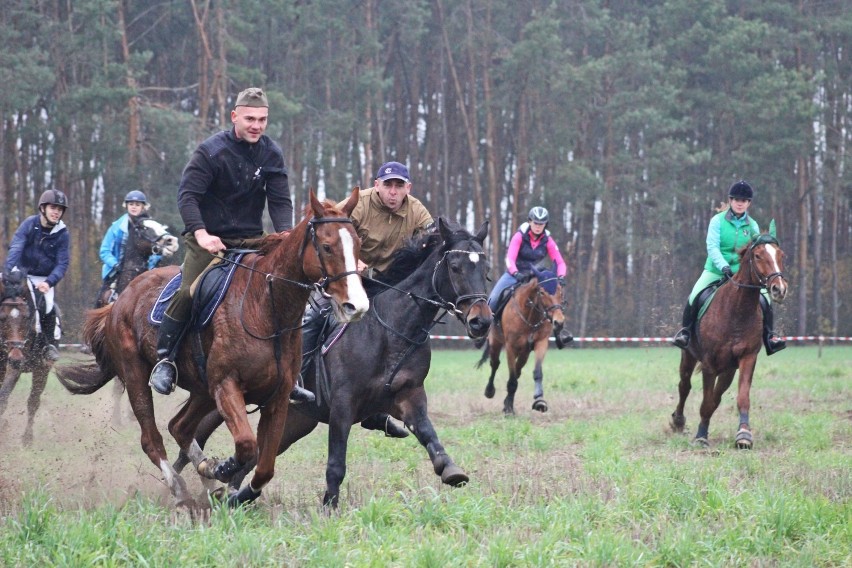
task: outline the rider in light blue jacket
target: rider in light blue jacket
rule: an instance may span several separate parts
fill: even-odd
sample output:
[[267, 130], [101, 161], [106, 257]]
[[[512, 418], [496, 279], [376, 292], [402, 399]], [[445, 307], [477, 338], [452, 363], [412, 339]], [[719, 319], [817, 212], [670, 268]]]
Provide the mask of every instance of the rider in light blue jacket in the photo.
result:
[[[124, 200], [124, 206], [128, 211], [111, 224], [102, 241], [99, 254], [100, 258], [103, 263], [102, 278], [107, 284], [117, 275], [117, 268], [120, 264], [123, 257], [129, 229], [130, 217], [136, 217], [146, 214], [149, 205], [145, 194], [138, 190], [128, 192]], [[148, 258], [148, 270], [156, 267], [163, 256], [154, 254]]]

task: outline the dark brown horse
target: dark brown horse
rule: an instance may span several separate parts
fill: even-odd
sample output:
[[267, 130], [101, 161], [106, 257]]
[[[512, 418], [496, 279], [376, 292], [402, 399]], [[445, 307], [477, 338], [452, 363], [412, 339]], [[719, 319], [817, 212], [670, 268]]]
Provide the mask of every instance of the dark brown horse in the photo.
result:
[[139, 216], [128, 216], [128, 231], [124, 249], [124, 253], [119, 264], [115, 269], [115, 274], [100, 290], [97, 298], [95, 307], [101, 307], [114, 302], [131, 281], [149, 268], [149, 260], [152, 255], [160, 255], [164, 258], [171, 257], [179, 250], [179, 239], [168, 232], [168, 227], [150, 218]]
[[[178, 359], [179, 386], [189, 392], [189, 400], [170, 421], [168, 430], [205, 479], [227, 482], [244, 464], [257, 458], [257, 466], [252, 481], [228, 501], [233, 505], [254, 500], [273, 476], [275, 456], [288, 414], [289, 396], [300, 369], [301, 343], [300, 319], [311, 289], [320, 289], [332, 298], [335, 315], [342, 321], [357, 321], [368, 309], [369, 303], [356, 270], [360, 243], [349, 217], [358, 200], [357, 188], [341, 210], [330, 202], [320, 203], [311, 191], [309, 215], [290, 232], [271, 235], [260, 240], [257, 254], [247, 254], [235, 271], [228, 294], [208, 325], [201, 332], [201, 343], [207, 356], [205, 383], [191, 355], [192, 336], [185, 343]], [[115, 303], [89, 313], [82, 333], [98, 361], [94, 368], [82, 366], [57, 369], [58, 378], [72, 393], [91, 394], [117, 375], [125, 383], [135, 416], [141, 425], [143, 450], [162, 473], [178, 505], [196, 509], [183, 480], [167, 458], [163, 440], [155, 422], [152, 392], [148, 385], [148, 376], [156, 360], [156, 332], [147, 319], [160, 291], [177, 272], [176, 266], [151, 270], [134, 279]], [[225, 462], [208, 461], [193, 440], [200, 419], [216, 409], [224, 418], [234, 440], [235, 454]], [[260, 405], [260, 418], [256, 439], [247, 417], [246, 404]]]
[[[445, 484], [456, 486], [468, 481], [468, 475], [455, 464], [442, 445], [428, 415], [425, 383], [431, 362], [430, 329], [448, 312], [463, 322], [470, 337], [481, 337], [487, 332], [492, 314], [486, 302], [486, 258], [481, 246], [487, 234], [487, 223], [474, 235], [439, 218], [437, 232], [423, 235], [398, 251], [382, 282], [373, 284], [380, 290], [372, 299], [372, 308], [362, 320], [349, 326], [321, 357], [326, 373], [316, 373], [315, 363], [307, 363], [305, 385], [317, 394], [317, 404], [299, 404], [289, 413], [278, 450], [281, 454], [298, 440], [312, 432], [320, 422], [328, 424], [328, 456], [324, 505], [334, 507], [338, 503], [340, 487], [345, 475], [348, 440], [351, 426], [378, 413], [388, 413], [403, 421], [426, 450], [435, 472]], [[198, 440], [202, 446], [222, 419], [214, 413], [199, 427]]]
[[32, 384], [27, 406], [28, 410], [28, 419], [22, 440], [27, 446], [33, 441], [33, 424], [35, 415], [40, 405], [41, 396], [45, 389], [49, 372], [54, 362], [46, 357], [44, 350], [47, 344], [42, 334], [37, 333], [35, 325], [37, 314], [33, 293], [27, 283], [26, 273], [19, 271], [4, 274], [0, 287], [0, 366], [0, 418], [4, 413], [11, 393], [15, 387], [22, 373], [32, 372]]
[[766, 289], [774, 301], [782, 302], [787, 294], [788, 286], [783, 274], [783, 252], [774, 236], [765, 233], [754, 237], [751, 243], [740, 252], [740, 268], [734, 277], [720, 286], [696, 327], [697, 335], [682, 354], [680, 366], [679, 401], [669, 424], [675, 432], [682, 432], [685, 425], [684, 406], [691, 389], [691, 374], [700, 370], [703, 380], [703, 397], [700, 409], [700, 421], [694, 442], [697, 446], [709, 447], [709, 423], [724, 394], [731, 384], [735, 373], [739, 371], [737, 402], [739, 413], [739, 428], [735, 438], [735, 447], [749, 450], [754, 442], [749, 424], [750, 392], [757, 357], [762, 345], [763, 328], [761, 310], [759, 303], [761, 290]]
[[503, 411], [504, 415], [514, 415], [514, 398], [518, 385], [518, 380], [531, 352], [535, 353], [533, 410], [546, 413], [549, 407], [543, 397], [543, 375], [542, 364], [548, 348], [549, 338], [554, 328], [559, 332], [563, 329], [565, 319], [563, 307], [560, 301], [563, 293], [561, 282], [557, 284], [556, 294], [550, 294], [540, 284], [538, 279], [533, 277], [530, 281], [517, 287], [502, 312], [502, 317], [494, 321], [481, 357], [475, 367], [480, 368], [490, 356], [491, 373], [485, 391], [486, 398], [493, 398], [495, 394], [494, 378], [499, 367], [501, 350], [505, 347], [509, 376], [507, 384], [507, 395], [504, 400]]

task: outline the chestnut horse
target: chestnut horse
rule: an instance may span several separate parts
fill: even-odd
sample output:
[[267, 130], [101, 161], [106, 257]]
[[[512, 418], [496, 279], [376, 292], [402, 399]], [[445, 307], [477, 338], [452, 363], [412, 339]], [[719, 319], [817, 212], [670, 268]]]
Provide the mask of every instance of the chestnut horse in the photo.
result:
[[[190, 392], [188, 401], [169, 422], [169, 432], [209, 485], [215, 479], [225, 483], [247, 462], [258, 459], [252, 482], [228, 499], [231, 506], [255, 500], [273, 476], [276, 453], [288, 413], [290, 393], [300, 369], [301, 343], [300, 320], [311, 289], [318, 289], [330, 296], [336, 317], [345, 322], [360, 320], [370, 305], [356, 270], [360, 243], [349, 216], [359, 200], [357, 187], [341, 210], [330, 202], [320, 203], [311, 191], [308, 216], [289, 233], [274, 234], [260, 239], [257, 252], [245, 255], [233, 275], [229, 291], [209, 325], [200, 331], [202, 348], [207, 355], [205, 382], [192, 355], [191, 341], [185, 341], [177, 362], [179, 373], [178, 386]], [[151, 270], [134, 279], [114, 304], [89, 312], [82, 334], [96, 356], [97, 368], [81, 366], [56, 369], [62, 384], [74, 394], [91, 394], [117, 375], [125, 383], [133, 410], [142, 430], [142, 449], [161, 471], [178, 507], [186, 507], [194, 514], [197, 505], [189, 495], [185, 483], [168, 460], [162, 437], [155, 424], [152, 392], [148, 384], [149, 373], [156, 361], [156, 331], [147, 319], [160, 291], [177, 272], [176, 266]], [[235, 454], [225, 462], [208, 461], [193, 439], [200, 419], [216, 409], [224, 418], [234, 440]], [[246, 404], [259, 405], [260, 417], [256, 439], [247, 418]]]
[[696, 327], [697, 334], [682, 353], [680, 365], [679, 401], [670, 421], [671, 429], [681, 433], [685, 425], [684, 406], [691, 389], [691, 374], [700, 370], [703, 380], [703, 397], [700, 409], [700, 421], [694, 443], [702, 447], [709, 446], [709, 425], [711, 417], [719, 405], [723, 395], [732, 383], [735, 373], [739, 371], [737, 402], [739, 413], [739, 428], [735, 438], [735, 446], [740, 449], [752, 449], [753, 438], [749, 424], [750, 392], [757, 356], [762, 346], [763, 324], [759, 301], [762, 288], [768, 290], [773, 301], [783, 302], [789, 287], [783, 273], [783, 252], [774, 234], [774, 221], [769, 232], [754, 236], [751, 243], [741, 251], [740, 269], [733, 277], [719, 287]]
[[554, 328], [560, 332], [565, 322], [564, 310], [560, 300], [563, 294], [561, 281], [557, 283], [556, 293], [552, 295], [544, 289], [537, 278], [533, 277], [530, 281], [516, 287], [502, 312], [502, 316], [494, 321], [480, 359], [475, 368], [480, 368], [490, 356], [491, 373], [484, 393], [487, 398], [493, 398], [495, 394], [494, 378], [499, 367], [501, 350], [505, 347], [509, 376], [503, 410], [504, 415], [514, 415], [514, 398], [518, 385], [518, 380], [531, 352], [535, 353], [533, 410], [546, 413], [549, 407], [543, 397], [543, 377], [542, 364], [548, 348], [549, 338]]
[[14, 271], [5, 274], [0, 284], [0, 355], [0, 418], [4, 414], [9, 398], [23, 372], [32, 372], [32, 383], [27, 405], [28, 411], [27, 424], [22, 438], [24, 445], [29, 445], [33, 439], [33, 424], [35, 415], [40, 405], [41, 396], [45, 389], [49, 372], [54, 362], [46, 357], [44, 351], [47, 344], [43, 335], [36, 332], [35, 324], [37, 311], [34, 299], [34, 294], [41, 298], [41, 293], [29, 288], [25, 271]]
[[[492, 314], [486, 300], [486, 258], [481, 245], [487, 235], [487, 223], [474, 235], [439, 218], [436, 232], [422, 235], [397, 252], [381, 282], [372, 283], [380, 291], [373, 296], [371, 309], [362, 320], [350, 326], [320, 355], [325, 372], [317, 372], [313, 360], [305, 363], [305, 385], [317, 394], [317, 404], [296, 404], [288, 415], [278, 452], [283, 453], [293, 444], [313, 431], [320, 422], [328, 424], [328, 457], [323, 505], [337, 507], [341, 483], [345, 477], [348, 440], [352, 425], [378, 413], [389, 413], [404, 422], [427, 452], [435, 472], [445, 484], [456, 486], [468, 482], [468, 475], [455, 464], [442, 445], [428, 415], [425, 383], [431, 362], [430, 329], [449, 312], [462, 321], [470, 337], [481, 337], [487, 332]], [[202, 446], [222, 419], [214, 413], [201, 423], [196, 437]], [[175, 465], [188, 461], [183, 456]]]

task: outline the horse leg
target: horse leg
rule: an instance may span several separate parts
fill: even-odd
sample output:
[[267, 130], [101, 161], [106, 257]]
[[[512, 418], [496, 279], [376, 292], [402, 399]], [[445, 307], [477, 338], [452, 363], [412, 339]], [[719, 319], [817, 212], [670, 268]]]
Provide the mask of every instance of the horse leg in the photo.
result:
[[505, 416], [515, 416], [514, 406], [514, 397], [518, 387], [518, 381], [523, 365], [528, 357], [528, 352], [517, 355], [511, 346], [507, 345], [506, 352], [507, 364], [509, 368], [509, 377], [507, 381], [507, 394], [504, 400], [503, 412]]
[[[205, 416], [201, 420], [196, 428], [195, 437], [195, 446], [197, 446], [199, 451], [203, 450], [208, 439], [213, 433], [224, 421], [218, 411], [214, 409]], [[178, 457], [174, 463], [175, 470], [180, 473], [187, 464], [195, 462], [181, 449]], [[195, 464], [196, 469], [199, 464]]]
[[122, 422], [122, 397], [124, 390], [123, 383], [119, 380], [115, 380], [113, 384], [113, 401], [112, 424], [115, 426], [120, 426]]
[[[215, 482], [211, 477], [200, 474], [199, 468], [207, 459], [199, 446], [195, 441], [194, 435], [200, 422], [215, 409], [215, 402], [207, 396], [202, 396], [191, 394], [189, 400], [179, 410], [170, 421], [168, 427], [170, 433], [177, 443], [180, 449], [178, 460], [183, 456], [187, 457], [194, 465], [201, 478], [204, 488], [211, 494], [216, 488]], [[179, 474], [182, 470], [183, 464], [179, 468], [175, 462], [174, 467]]]
[[496, 334], [492, 331], [489, 340], [489, 349], [491, 373], [484, 393], [486, 398], [493, 398], [496, 392], [494, 381], [495, 376], [500, 364], [500, 353], [503, 347], [503, 343], [496, 337]]
[[256, 457], [257, 443], [249, 423], [245, 407], [245, 401], [242, 391], [233, 378], [225, 378], [215, 393], [215, 398], [218, 411], [223, 418], [233, 438], [235, 447], [234, 455], [224, 461], [213, 464], [211, 459], [205, 462], [209, 468], [199, 467], [199, 473], [203, 476], [210, 476], [224, 483], [228, 483], [234, 474], [252, 459]]
[[4, 413], [8, 403], [8, 399], [15, 387], [20, 377], [21, 373], [19, 369], [10, 365], [4, 377], [2, 385], [0, 388], [0, 418]]
[[33, 426], [35, 416], [40, 406], [41, 397], [46, 387], [49, 370], [50, 366], [38, 365], [32, 370], [32, 385], [28, 401], [28, 418], [26, 428], [23, 437], [23, 443], [27, 446], [31, 445], [33, 440]]
[[[274, 467], [278, 449], [284, 429], [289, 407], [289, 394], [291, 389], [282, 390], [285, 394], [277, 396], [274, 400], [262, 407], [260, 420], [258, 424], [257, 445], [257, 462], [252, 479], [247, 485], [229, 497], [228, 502], [229, 506], [233, 507], [252, 502], [260, 496], [262, 490], [274, 476]], [[291, 377], [290, 381], [285, 380], [285, 384], [294, 384], [295, 378]]]
[[533, 371], [534, 385], [534, 401], [532, 405], [532, 409], [543, 413], [548, 411], [548, 406], [543, 397], [543, 361], [547, 351], [548, 345], [548, 339], [546, 336], [545, 339], [537, 341], [534, 348], [535, 356], [535, 366]]
[[750, 392], [757, 355], [754, 355], [742, 358], [739, 363], [739, 374], [737, 400], [737, 404], [739, 415], [739, 424], [738, 431], [735, 438], [735, 447], [738, 449], [751, 449], [753, 444], [753, 439], [749, 424], [750, 396]]
[[423, 386], [411, 390], [409, 395], [401, 399], [398, 393], [397, 398], [397, 406], [401, 414], [401, 418], [411, 429], [419, 441], [426, 449], [433, 466], [435, 473], [441, 477], [443, 483], [453, 486], [459, 486], [468, 482], [469, 478], [463, 470], [457, 466], [446, 452], [439, 440], [427, 412], [427, 397]]
[[185, 482], [168, 460], [162, 436], [157, 428], [154, 411], [152, 391], [148, 386], [148, 375], [143, 370], [147, 368], [142, 360], [138, 360], [133, 364], [124, 365], [126, 371], [123, 375], [125, 379], [130, 404], [141, 430], [141, 445], [143, 450], [155, 466], [159, 468], [174, 499], [177, 507], [186, 507], [193, 516], [197, 508], [195, 502], [189, 493]]
[[340, 407], [343, 405], [334, 405], [331, 410], [329, 422], [328, 447], [328, 458], [326, 470], [326, 491], [323, 498], [323, 506], [337, 509], [339, 498], [339, 489], [346, 472], [346, 457], [349, 437], [353, 420], [350, 409]]
[[683, 433], [686, 422], [684, 412], [685, 403], [691, 390], [691, 377], [697, 363], [695, 358], [689, 351], [683, 350], [681, 356], [681, 360], [679, 369], [680, 381], [678, 386], [679, 400], [675, 411], [672, 413], [669, 424], [673, 432]]
[[703, 395], [702, 402], [700, 406], [700, 420], [694, 441], [695, 444], [701, 447], [709, 447], [709, 426], [710, 420], [718, 404], [715, 399], [714, 386], [716, 377], [715, 374], [705, 368], [702, 368], [703, 388]]

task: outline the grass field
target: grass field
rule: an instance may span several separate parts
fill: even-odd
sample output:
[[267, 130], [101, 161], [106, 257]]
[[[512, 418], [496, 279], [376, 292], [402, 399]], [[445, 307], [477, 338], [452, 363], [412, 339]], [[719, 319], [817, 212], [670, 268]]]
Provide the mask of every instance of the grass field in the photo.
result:
[[[443, 487], [415, 438], [395, 440], [355, 427], [350, 440], [347, 471], [338, 512], [328, 515], [318, 506], [323, 492], [326, 432], [324, 425], [277, 460], [276, 477], [256, 505], [241, 511], [212, 510], [209, 523], [195, 525], [174, 512], [165, 487], [138, 444], [138, 425], [126, 418], [119, 427], [112, 423], [111, 387], [89, 397], [70, 397], [52, 378], [35, 425], [36, 442], [29, 449], [20, 446], [29, 379], [22, 380], [0, 425], [0, 565], [5, 566], [602, 566], [852, 566], [852, 347], [792, 347], [771, 358], [759, 357], [752, 394], [751, 420], [755, 438], [754, 451], [733, 449], [737, 420], [733, 390], [727, 393], [711, 424], [709, 451], [691, 447], [701, 395], [699, 376], [687, 407], [687, 436], [671, 434], [666, 423], [676, 403], [678, 351], [666, 348], [569, 349], [549, 352], [545, 364], [545, 395], [551, 410], [544, 415], [532, 411], [531, 367], [527, 369], [516, 398], [517, 417], [506, 420], [501, 412], [506, 373], [499, 371], [497, 396], [491, 401], [482, 396], [488, 371], [474, 369], [476, 351], [436, 351], [428, 384], [431, 418], [449, 454], [472, 478], [465, 488]], [[228, 434], [219, 432], [211, 441], [210, 454], [231, 455]], [[157, 398], [163, 425], [182, 397]], [[200, 484], [187, 472], [191, 488], [200, 491]]]

